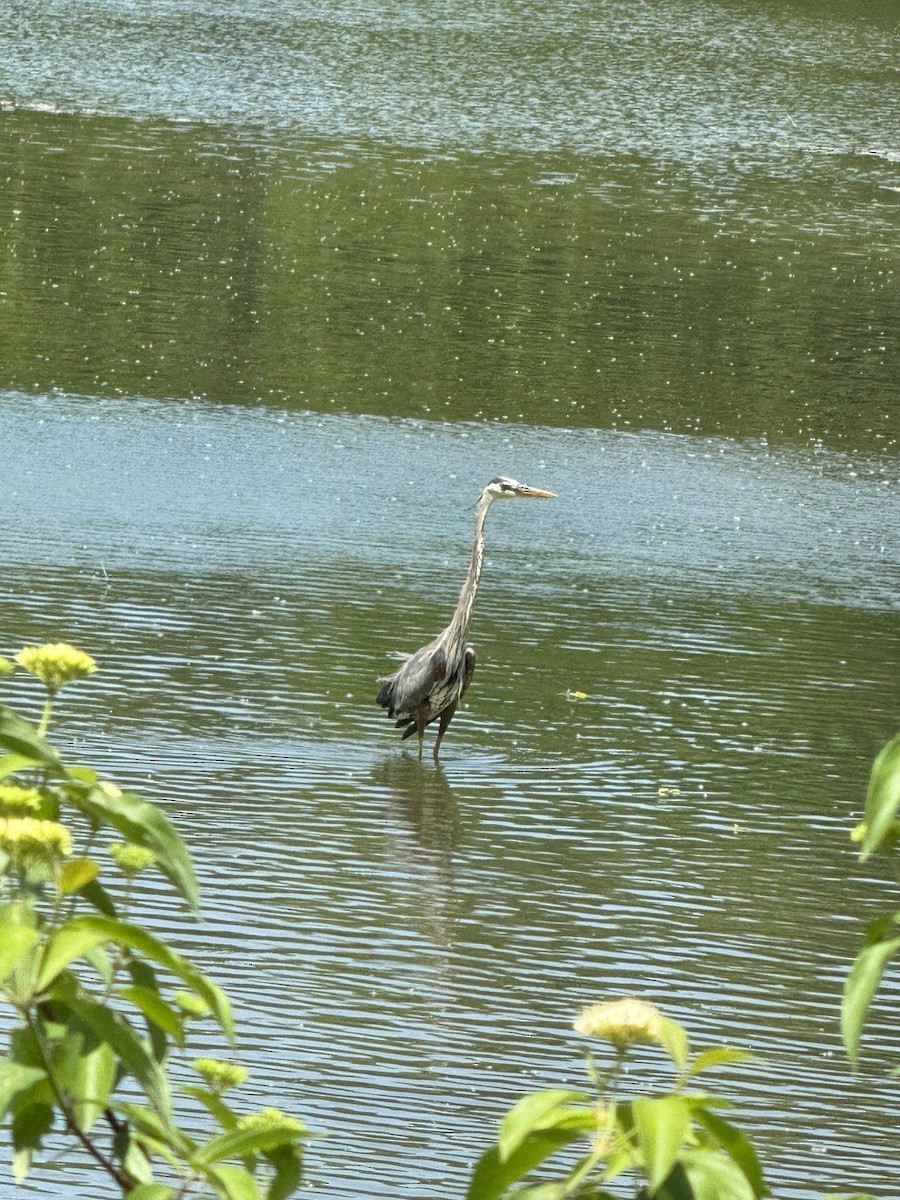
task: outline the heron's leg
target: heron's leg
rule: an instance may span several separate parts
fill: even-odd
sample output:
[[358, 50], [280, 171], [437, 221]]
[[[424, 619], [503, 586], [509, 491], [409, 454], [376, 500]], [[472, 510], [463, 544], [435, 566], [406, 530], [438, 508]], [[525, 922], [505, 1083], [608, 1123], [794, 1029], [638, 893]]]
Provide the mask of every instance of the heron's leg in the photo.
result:
[[423, 702], [418, 705], [416, 711], [416, 722], [418, 737], [418, 757], [420, 761], [423, 756], [424, 736], [424, 732], [427, 722], [429, 711], [427, 704]]
[[438, 732], [435, 743], [433, 753], [434, 762], [437, 763], [439, 755], [440, 744], [457, 708], [457, 704], [450, 704], [440, 715]]

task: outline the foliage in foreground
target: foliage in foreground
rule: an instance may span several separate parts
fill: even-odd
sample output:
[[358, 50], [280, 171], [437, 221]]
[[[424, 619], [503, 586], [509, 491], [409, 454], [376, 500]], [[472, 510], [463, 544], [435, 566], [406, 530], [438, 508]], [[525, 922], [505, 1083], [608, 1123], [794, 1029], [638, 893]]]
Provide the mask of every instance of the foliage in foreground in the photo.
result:
[[[756, 1153], [745, 1135], [721, 1115], [731, 1102], [698, 1087], [698, 1077], [714, 1067], [749, 1059], [747, 1052], [729, 1047], [711, 1047], [692, 1057], [685, 1028], [642, 999], [626, 998], [585, 1008], [574, 1024], [577, 1032], [612, 1044], [612, 1064], [601, 1069], [591, 1052], [586, 1057], [591, 1090], [550, 1089], [529, 1094], [512, 1107], [502, 1121], [497, 1142], [486, 1151], [475, 1168], [466, 1200], [496, 1200], [508, 1196], [517, 1200], [615, 1200], [604, 1186], [627, 1175], [639, 1200], [752, 1200], [769, 1194]], [[660, 1094], [625, 1097], [621, 1091], [623, 1069], [634, 1045], [657, 1045], [666, 1052], [674, 1069], [670, 1087]], [[586, 1139], [589, 1147], [573, 1164], [570, 1157], [546, 1179], [516, 1187], [561, 1150]]]
[[[47, 700], [37, 727], [0, 704], [0, 1000], [13, 1014], [7, 1055], [0, 1059], [0, 1120], [10, 1128], [16, 1176], [23, 1179], [52, 1129], [69, 1134], [128, 1200], [174, 1200], [210, 1193], [226, 1200], [284, 1200], [300, 1186], [305, 1126], [276, 1109], [240, 1114], [223, 1096], [246, 1080], [247, 1071], [235, 1062], [203, 1057], [192, 1060], [197, 1082], [175, 1088], [169, 1070], [186, 1051], [188, 1027], [206, 1018], [215, 1022], [225, 1043], [233, 1044], [232, 1012], [223, 990], [141, 925], [127, 919], [137, 878], [147, 869], [157, 869], [191, 909], [198, 905], [197, 885], [188, 851], [162, 811], [80, 765], [66, 765], [46, 736], [57, 694], [66, 684], [94, 673], [94, 660], [69, 645], [48, 645], [21, 649], [13, 663], [0, 658], [0, 675], [20, 668], [44, 683]], [[744, 1134], [722, 1116], [731, 1102], [699, 1087], [699, 1077], [710, 1069], [749, 1058], [742, 1050], [716, 1046], [691, 1056], [686, 1030], [644, 1000], [622, 999], [586, 1008], [575, 1022], [577, 1032], [610, 1044], [613, 1061], [604, 1067], [587, 1053], [588, 1090], [550, 1089], [526, 1095], [503, 1118], [497, 1140], [478, 1160], [466, 1200], [614, 1200], [607, 1187], [629, 1182], [636, 1200], [756, 1200], [769, 1194], [756, 1153]], [[846, 982], [841, 1026], [848, 1055], [855, 1064], [866, 1014], [887, 965], [900, 949], [899, 911], [874, 921]], [[877, 849], [893, 850], [900, 837], [900, 734], [884, 748], [874, 764], [860, 837], [863, 860]], [[661, 1047], [672, 1064], [671, 1086], [660, 1093], [623, 1095], [622, 1076], [628, 1056], [638, 1044]], [[209, 1132], [201, 1138], [188, 1134], [174, 1111], [178, 1091], [208, 1116]], [[101, 847], [110, 834], [123, 839]], [[588, 1148], [576, 1157], [578, 1141]]]
[[[720, 1115], [730, 1101], [691, 1087], [699, 1074], [713, 1067], [749, 1058], [744, 1051], [716, 1046], [690, 1058], [686, 1031], [643, 1000], [625, 999], [588, 1007], [574, 1023], [577, 1032], [612, 1043], [615, 1057], [611, 1067], [601, 1070], [588, 1052], [587, 1069], [593, 1091], [550, 1089], [529, 1094], [512, 1107], [502, 1121], [497, 1142], [484, 1153], [473, 1173], [466, 1200], [616, 1200], [605, 1186], [626, 1175], [633, 1186], [636, 1200], [754, 1200], [769, 1194], [756, 1153], [744, 1135]], [[848, 1058], [856, 1066], [866, 1014], [889, 962], [900, 950], [900, 911], [882, 915], [869, 925], [862, 948], [846, 979], [841, 1018], [842, 1033]], [[862, 843], [860, 857], [863, 862], [876, 850], [894, 851], [900, 839], [900, 733], [883, 748], [873, 764], [867, 796], [865, 819], [853, 836]], [[632, 1045], [653, 1043], [665, 1049], [675, 1069], [669, 1091], [625, 1098], [620, 1093], [622, 1068]], [[552, 1177], [533, 1182], [535, 1171], [547, 1172], [547, 1160], [579, 1141], [589, 1141], [588, 1152], [552, 1172]], [[824, 1200], [875, 1200], [869, 1193], [843, 1197], [831, 1196]]]
[[[869, 1008], [887, 966], [900, 949], [900, 911], [884, 914], [872, 921], [866, 931], [863, 946], [852, 967], [845, 983], [841, 1020], [844, 1043], [847, 1054], [854, 1066], [858, 1060], [861, 1035]], [[868, 787], [864, 821], [855, 834], [861, 842], [860, 860], [865, 861], [877, 850], [893, 853], [900, 838], [900, 733], [880, 750], [874, 762]]]
[[[90, 767], [66, 765], [46, 735], [59, 689], [94, 672], [91, 656], [65, 644], [24, 647], [12, 662], [0, 658], [0, 674], [22, 669], [43, 682], [47, 699], [37, 728], [6, 706], [0, 706], [0, 999], [13, 1012], [8, 1047], [0, 1063], [0, 1119], [10, 1127], [16, 1177], [23, 1179], [52, 1129], [69, 1134], [130, 1200], [166, 1200], [210, 1193], [226, 1200], [284, 1200], [301, 1184], [301, 1142], [308, 1134], [301, 1122], [273, 1108], [241, 1114], [224, 1099], [225, 1091], [244, 1082], [248, 1073], [239, 1064], [214, 1058], [194, 1058], [195, 1082], [176, 1089], [169, 1074], [174, 1060], [185, 1055], [189, 1025], [207, 1019], [216, 1023], [223, 1044], [234, 1044], [232, 1013], [224, 991], [143, 926], [127, 920], [136, 880], [143, 871], [156, 868], [190, 908], [198, 906], [197, 884], [187, 849], [160, 808], [100, 777]], [[200, 1138], [188, 1134], [176, 1116], [175, 1095], [180, 1091], [207, 1120], [209, 1132]], [[122, 839], [104, 848], [110, 834]]]

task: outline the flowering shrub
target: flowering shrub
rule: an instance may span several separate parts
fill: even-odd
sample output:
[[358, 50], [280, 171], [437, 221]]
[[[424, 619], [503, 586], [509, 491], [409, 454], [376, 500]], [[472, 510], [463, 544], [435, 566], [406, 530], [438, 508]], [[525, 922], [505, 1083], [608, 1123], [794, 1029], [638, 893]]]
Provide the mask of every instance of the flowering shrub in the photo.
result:
[[[627, 997], [586, 1007], [573, 1024], [580, 1035], [610, 1043], [614, 1053], [613, 1065], [600, 1069], [589, 1050], [586, 1068], [594, 1090], [549, 1089], [524, 1096], [503, 1118], [496, 1143], [482, 1155], [471, 1178], [466, 1200], [616, 1200], [605, 1186], [628, 1176], [636, 1200], [754, 1200], [769, 1194], [757, 1156], [745, 1135], [716, 1112], [730, 1105], [726, 1099], [690, 1088], [697, 1075], [714, 1067], [747, 1059], [745, 1052], [727, 1047], [712, 1047], [690, 1059], [687, 1032], [648, 1001]], [[845, 983], [841, 1021], [844, 1043], [850, 1062], [856, 1064], [867, 1011], [889, 963], [900, 953], [900, 911], [873, 920]], [[873, 765], [866, 801], [865, 820], [852, 832], [864, 862], [875, 851], [894, 853], [900, 843], [900, 733], [882, 748]], [[671, 1088], [663, 1094], [624, 1096], [620, 1092], [622, 1070], [632, 1046], [661, 1046], [675, 1069]], [[588, 1143], [587, 1152], [551, 1177], [522, 1185], [555, 1154], [579, 1141]], [[869, 1193], [824, 1197], [824, 1200], [875, 1200]]]
[[[66, 643], [24, 647], [12, 660], [0, 658], [0, 677], [23, 670], [41, 681], [47, 695], [37, 727], [0, 704], [0, 1001], [11, 1010], [13, 1027], [5, 1057], [0, 1057], [0, 1120], [9, 1126], [17, 1178], [24, 1178], [53, 1128], [72, 1136], [127, 1200], [176, 1200], [204, 1192], [229, 1200], [286, 1200], [301, 1184], [304, 1124], [276, 1108], [240, 1113], [223, 1096], [247, 1082], [248, 1072], [239, 1062], [196, 1056], [190, 1063], [200, 1082], [180, 1088], [209, 1114], [210, 1130], [201, 1137], [189, 1135], [178, 1122], [169, 1071], [174, 1053], [186, 1050], [191, 1023], [212, 1020], [230, 1045], [234, 1039], [230, 1005], [223, 990], [147, 930], [127, 919], [133, 888], [143, 871], [158, 870], [191, 908], [199, 899], [189, 852], [161, 810], [81, 765], [66, 765], [46, 735], [59, 691], [98, 669], [92, 657]], [[715, 1067], [744, 1061], [749, 1055], [738, 1049], [714, 1046], [691, 1057], [686, 1030], [646, 1000], [627, 997], [585, 1007], [573, 1024], [577, 1033], [610, 1046], [613, 1061], [602, 1067], [589, 1050], [585, 1058], [591, 1090], [551, 1089], [528, 1094], [504, 1116], [496, 1142], [479, 1158], [468, 1188], [466, 1200], [615, 1200], [607, 1188], [628, 1181], [636, 1200], [755, 1200], [769, 1194], [756, 1153], [744, 1134], [720, 1115], [730, 1102], [696, 1087], [697, 1077]], [[866, 1012], [887, 964], [900, 950], [900, 912], [874, 921], [844, 989], [843, 1031], [848, 1054], [855, 1062]], [[900, 843], [900, 734], [874, 762], [864, 825], [856, 832], [864, 856]], [[634, 1046], [659, 1047], [674, 1070], [670, 1087], [663, 1093], [623, 1095], [622, 1072]], [[113, 873], [93, 854], [111, 831], [119, 839], [105, 845]], [[547, 1162], [564, 1149], [571, 1151], [564, 1166], [551, 1170]], [[572, 1162], [571, 1148], [580, 1141], [586, 1149]]]
[[[713, 1047], [690, 1058], [688, 1037], [683, 1027], [647, 1001], [628, 997], [586, 1007], [574, 1021], [576, 1033], [611, 1044], [614, 1061], [602, 1068], [588, 1051], [587, 1071], [593, 1090], [548, 1089], [525, 1096], [503, 1117], [497, 1142], [484, 1153], [474, 1170], [466, 1200], [497, 1200], [508, 1195], [516, 1200], [615, 1200], [604, 1186], [621, 1177], [630, 1177], [637, 1200], [754, 1200], [769, 1193], [756, 1154], [746, 1137], [716, 1111], [730, 1106], [728, 1101], [692, 1087], [698, 1075], [716, 1066], [744, 1061], [750, 1055], [736, 1048]], [[637, 1045], [656, 1045], [666, 1052], [674, 1067], [672, 1087], [661, 1095], [622, 1096], [621, 1075], [631, 1049]], [[529, 1186], [515, 1187], [559, 1151], [581, 1140], [588, 1148], [576, 1161]]]
[[[59, 690], [98, 669], [91, 656], [65, 643], [23, 647], [12, 660], [0, 659], [0, 676], [23, 670], [43, 682], [46, 700], [37, 728], [3, 704], [0, 708], [0, 1000], [12, 1010], [13, 1027], [5, 1057], [0, 1058], [0, 1120], [9, 1124], [17, 1179], [23, 1178], [54, 1127], [70, 1135], [129, 1200], [171, 1200], [200, 1191], [230, 1200], [285, 1200], [301, 1183], [303, 1123], [272, 1108], [241, 1114], [223, 1099], [225, 1090], [244, 1084], [248, 1071], [236, 1063], [206, 1057], [192, 1061], [200, 1083], [180, 1089], [205, 1109], [212, 1126], [206, 1136], [190, 1136], [177, 1121], [170, 1069], [172, 1054], [187, 1047], [189, 1023], [211, 1018], [228, 1044], [233, 1044], [232, 1010], [222, 989], [143, 927], [126, 920], [136, 878], [145, 870], [157, 869], [190, 907], [198, 905], [197, 883], [187, 849], [162, 811], [83, 766], [67, 766], [46, 735]], [[109, 832], [122, 839], [107, 846], [111, 868], [92, 855]]]
[[[865, 934], [863, 946], [849, 973], [845, 984], [842, 1008], [842, 1031], [846, 1052], [854, 1065], [858, 1060], [861, 1036], [870, 1004], [880, 984], [884, 971], [900, 951], [900, 912], [884, 914], [871, 922]], [[860, 858], [863, 862], [876, 851], [894, 854], [900, 837], [900, 733], [882, 748], [873, 764], [866, 800], [865, 819], [852, 836], [861, 843]]]

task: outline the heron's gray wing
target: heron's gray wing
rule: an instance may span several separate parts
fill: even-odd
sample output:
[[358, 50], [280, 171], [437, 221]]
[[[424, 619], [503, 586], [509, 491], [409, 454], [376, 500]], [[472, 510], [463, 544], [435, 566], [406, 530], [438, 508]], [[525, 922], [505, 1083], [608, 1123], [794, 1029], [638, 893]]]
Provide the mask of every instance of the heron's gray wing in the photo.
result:
[[446, 667], [446, 655], [439, 638], [412, 655], [397, 672], [387, 677], [377, 696], [377, 703], [386, 708], [391, 716], [414, 712], [417, 706], [427, 699], [436, 685], [443, 677]]

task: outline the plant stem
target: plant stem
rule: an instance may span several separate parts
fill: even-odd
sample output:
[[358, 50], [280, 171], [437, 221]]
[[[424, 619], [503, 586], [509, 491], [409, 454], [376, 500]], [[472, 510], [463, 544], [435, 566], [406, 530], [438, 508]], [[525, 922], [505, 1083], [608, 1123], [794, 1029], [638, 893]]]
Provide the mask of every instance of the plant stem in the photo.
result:
[[616, 1090], [618, 1082], [627, 1054], [627, 1048], [616, 1046], [616, 1057], [614, 1063], [607, 1080], [607, 1087], [614, 1101], [616, 1098]]
[[185, 1177], [176, 1195], [175, 1200], [183, 1200], [187, 1195], [195, 1180], [194, 1176], [188, 1173]]
[[38, 727], [38, 735], [42, 738], [46, 736], [51, 716], [54, 696], [53, 692], [49, 692], [48, 697], [45, 703], [40, 721]]
[[[110, 963], [111, 971], [101, 998], [102, 1004], [107, 1004], [112, 996], [116, 976], [120, 970], [130, 958], [130, 952], [121, 945], [117, 945], [115, 953]], [[123, 916], [127, 914], [127, 910], [131, 900], [133, 884], [133, 880], [129, 878], [126, 882], [124, 896], [122, 904], [122, 912]]]
[[67, 1128], [95, 1160], [116, 1182], [122, 1190], [123, 1194], [133, 1189], [135, 1182], [128, 1174], [108, 1158], [78, 1126], [70, 1106], [56, 1079], [40, 1026], [29, 1010], [25, 1015], [40, 1053], [49, 1082], [59, 1108], [65, 1119]]

